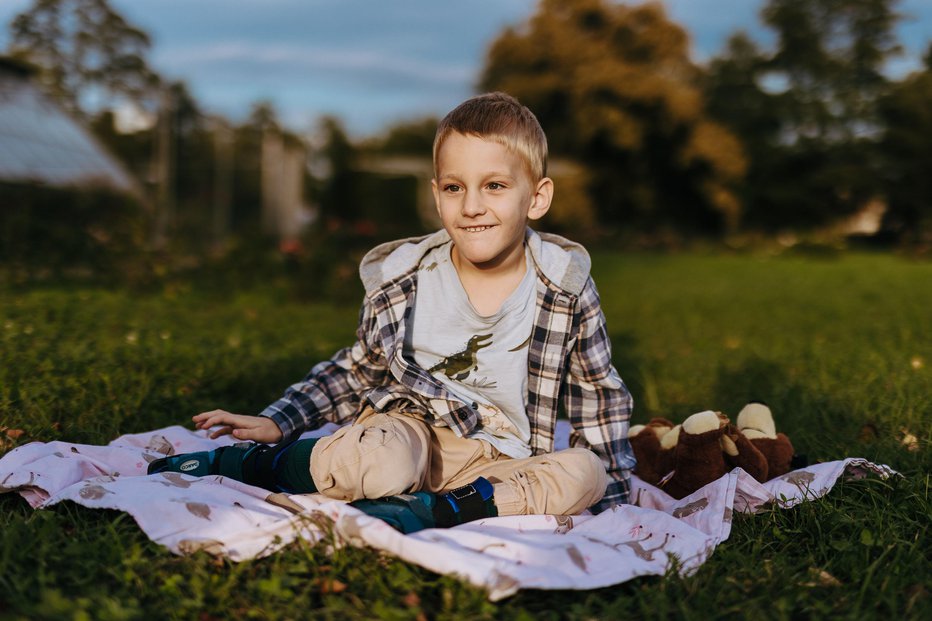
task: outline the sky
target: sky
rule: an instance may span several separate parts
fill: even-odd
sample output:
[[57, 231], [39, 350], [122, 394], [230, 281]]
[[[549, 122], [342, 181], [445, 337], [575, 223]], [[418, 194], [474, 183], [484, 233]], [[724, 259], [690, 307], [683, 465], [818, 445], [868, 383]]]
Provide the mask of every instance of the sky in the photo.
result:
[[[504, 28], [521, 24], [534, 12], [537, 0], [109, 0], [122, 16], [151, 35], [150, 63], [164, 78], [184, 81], [203, 111], [242, 121], [257, 101], [270, 100], [286, 125], [297, 132], [310, 131], [322, 114], [339, 116], [354, 137], [374, 135], [391, 123], [441, 115], [474, 93], [487, 48]], [[766, 47], [773, 39], [757, 18], [765, 0], [663, 0], [670, 17], [690, 32], [693, 58], [700, 63], [718, 54], [729, 35], [741, 28]], [[932, 39], [932, 0], [900, 0], [900, 11], [911, 15], [897, 30], [907, 54], [890, 65], [890, 73], [902, 75], [919, 66], [919, 58]], [[33, 0], [0, 0], [0, 51], [8, 46], [10, 21]]]

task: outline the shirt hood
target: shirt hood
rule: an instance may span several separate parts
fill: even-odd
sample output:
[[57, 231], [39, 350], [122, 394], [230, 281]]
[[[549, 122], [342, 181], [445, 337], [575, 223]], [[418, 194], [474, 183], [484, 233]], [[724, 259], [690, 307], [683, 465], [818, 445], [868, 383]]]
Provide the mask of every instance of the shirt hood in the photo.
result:
[[[527, 227], [526, 240], [538, 270], [555, 285], [567, 292], [578, 296], [582, 291], [589, 276], [591, 260], [584, 246], [554, 234], [537, 232]], [[406, 274], [418, 266], [422, 258], [433, 249], [450, 241], [450, 235], [442, 229], [432, 234], [392, 241], [377, 246], [367, 253], [360, 264], [360, 277], [368, 295], [374, 292], [386, 283]]]

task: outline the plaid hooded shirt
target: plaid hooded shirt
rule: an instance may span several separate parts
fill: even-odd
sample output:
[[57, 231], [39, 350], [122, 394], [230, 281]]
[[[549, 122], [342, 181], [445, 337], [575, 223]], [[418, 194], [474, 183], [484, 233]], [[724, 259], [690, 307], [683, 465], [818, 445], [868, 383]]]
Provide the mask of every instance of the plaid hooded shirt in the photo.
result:
[[[603, 499], [592, 508], [595, 513], [628, 500], [629, 474], [635, 462], [627, 437], [632, 405], [631, 396], [611, 362], [611, 347], [598, 295], [589, 273], [590, 260], [583, 247], [556, 235], [528, 231], [526, 239], [537, 276], [537, 310], [528, 353], [528, 378], [526, 410], [530, 426], [530, 447], [533, 455], [553, 452], [556, 418], [561, 402], [571, 425], [570, 446], [588, 447], [600, 457], [611, 479]], [[381, 411], [401, 405], [420, 414], [428, 423], [452, 428], [459, 436], [467, 436], [480, 422], [477, 404], [465, 403], [450, 393], [437, 379], [403, 354], [404, 336], [415, 306], [419, 261], [432, 249], [449, 241], [449, 235], [443, 229], [429, 236], [396, 241], [376, 247], [363, 258], [359, 271], [366, 289], [354, 344], [337, 352], [331, 359], [315, 365], [304, 379], [288, 388], [283, 397], [261, 412], [280, 427], [285, 442], [328, 421], [342, 424], [352, 421], [367, 404]]]

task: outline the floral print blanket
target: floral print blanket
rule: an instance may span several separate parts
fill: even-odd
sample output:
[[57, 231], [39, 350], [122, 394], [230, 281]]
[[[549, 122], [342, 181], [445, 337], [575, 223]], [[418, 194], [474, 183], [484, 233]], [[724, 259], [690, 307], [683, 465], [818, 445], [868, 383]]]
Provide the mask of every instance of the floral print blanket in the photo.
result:
[[[219, 476], [196, 478], [174, 472], [146, 476], [147, 463], [164, 455], [212, 449], [233, 442], [229, 437], [211, 440], [202, 433], [176, 426], [120, 437], [103, 447], [62, 442], [32, 443], [17, 448], [0, 457], [0, 493], [17, 492], [36, 510], [67, 500], [89, 507], [129, 512], [149, 538], [180, 555], [200, 550], [238, 560], [265, 557], [298, 538], [316, 542], [332, 530], [341, 542], [378, 549], [439, 573], [452, 574], [486, 590], [491, 600], [499, 600], [521, 589], [590, 589], [617, 584], [639, 576], [664, 574], [675, 558], [680, 572], [694, 572], [730, 534], [733, 512], [756, 512], [767, 506], [788, 507], [827, 494], [841, 477], [875, 475], [886, 478], [896, 473], [888, 467], [853, 458], [813, 465], [761, 484], [738, 468], [680, 501], [634, 478], [631, 505], [619, 506], [595, 516], [515, 516], [486, 519], [448, 529], [430, 529], [407, 536], [343, 503], [318, 495], [275, 494]], [[558, 446], [567, 444], [568, 427], [559, 426]], [[333, 427], [308, 434], [304, 437], [333, 433]]]

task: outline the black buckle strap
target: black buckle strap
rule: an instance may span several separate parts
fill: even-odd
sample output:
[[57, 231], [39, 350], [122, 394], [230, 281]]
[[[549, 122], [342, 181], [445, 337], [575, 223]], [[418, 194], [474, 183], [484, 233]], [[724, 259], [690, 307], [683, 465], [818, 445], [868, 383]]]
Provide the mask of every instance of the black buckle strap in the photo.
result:
[[278, 483], [275, 471], [278, 456], [289, 448], [294, 442], [272, 446], [266, 445], [258, 445], [252, 454], [247, 456], [243, 465], [243, 482], [271, 491], [283, 491]]
[[458, 523], [463, 523], [483, 518], [489, 517], [489, 509], [488, 502], [493, 496], [494, 489], [490, 482], [481, 477], [472, 483], [446, 493], [447, 500], [453, 508]]

